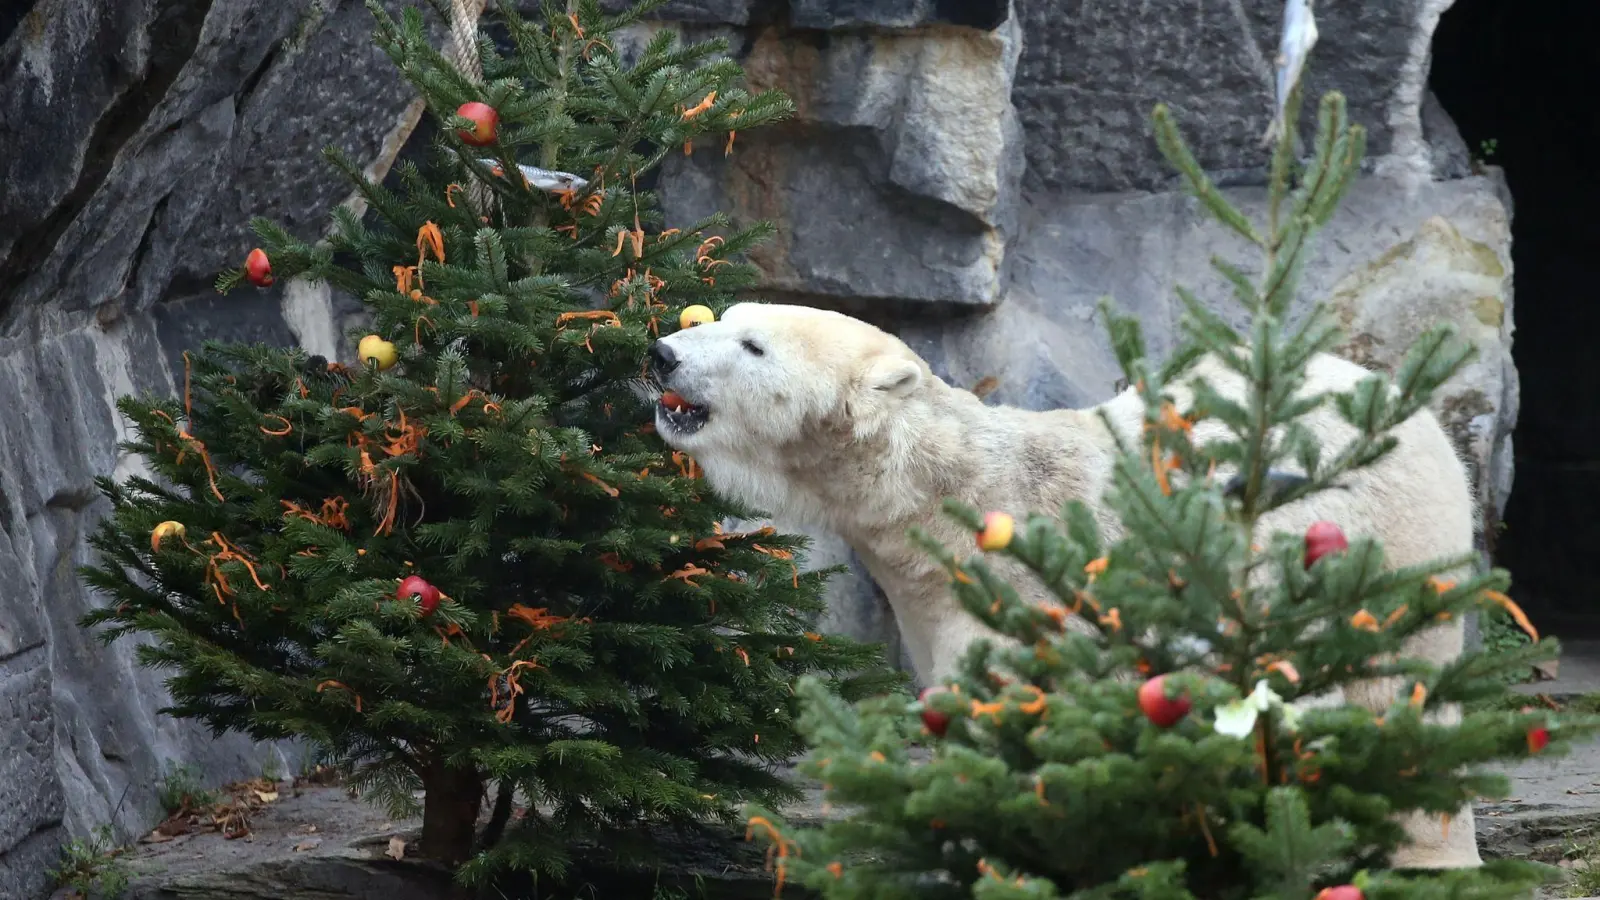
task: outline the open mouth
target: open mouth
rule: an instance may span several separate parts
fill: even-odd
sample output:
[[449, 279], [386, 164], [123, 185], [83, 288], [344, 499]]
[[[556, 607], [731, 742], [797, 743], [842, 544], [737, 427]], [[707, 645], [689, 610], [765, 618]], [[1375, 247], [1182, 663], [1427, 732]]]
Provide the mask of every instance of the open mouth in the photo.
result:
[[681, 395], [672, 391], [666, 391], [660, 397], [657, 407], [657, 417], [662, 420], [675, 432], [681, 434], [693, 434], [702, 428], [709, 419], [709, 411], [706, 407], [692, 404]]

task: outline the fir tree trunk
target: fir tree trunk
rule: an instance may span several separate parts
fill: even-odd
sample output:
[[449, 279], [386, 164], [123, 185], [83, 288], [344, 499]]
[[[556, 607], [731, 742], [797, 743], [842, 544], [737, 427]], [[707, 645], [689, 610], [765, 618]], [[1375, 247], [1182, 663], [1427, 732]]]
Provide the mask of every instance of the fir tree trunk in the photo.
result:
[[479, 846], [481, 850], [490, 850], [500, 841], [513, 810], [515, 783], [509, 780], [500, 782], [496, 799], [489, 820], [484, 829]]
[[472, 856], [476, 825], [484, 791], [483, 776], [475, 769], [451, 768], [439, 761], [429, 764], [424, 780], [425, 797], [421, 847], [423, 855], [453, 867], [460, 865]]

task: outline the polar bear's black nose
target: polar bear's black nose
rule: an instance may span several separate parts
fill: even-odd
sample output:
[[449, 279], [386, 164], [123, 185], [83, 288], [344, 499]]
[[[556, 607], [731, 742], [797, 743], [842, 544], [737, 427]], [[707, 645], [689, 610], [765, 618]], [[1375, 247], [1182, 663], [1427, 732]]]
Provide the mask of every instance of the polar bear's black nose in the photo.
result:
[[648, 352], [650, 365], [653, 372], [658, 378], [668, 375], [678, 367], [679, 361], [675, 352], [662, 341], [657, 340], [651, 344]]

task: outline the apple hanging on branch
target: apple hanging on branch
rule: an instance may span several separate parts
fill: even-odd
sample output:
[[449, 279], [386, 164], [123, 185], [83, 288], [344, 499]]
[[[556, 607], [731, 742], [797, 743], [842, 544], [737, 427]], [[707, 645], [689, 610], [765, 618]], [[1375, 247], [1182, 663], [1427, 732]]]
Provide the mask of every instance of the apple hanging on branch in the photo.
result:
[[1015, 522], [1013, 517], [1003, 512], [994, 511], [986, 514], [983, 527], [976, 536], [979, 547], [985, 551], [995, 551], [1004, 549], [1012, 542], [1015, 530]]
[[1329, 554], [1341, 553], [1348, 549], [1348, 540], [1340, 527], [1336, 523], [1325, 521], [1317, 521], [1308, 527], [1305, 536], [1304, 566], [1308, 569], [1318, 560]]
[[245, 265], [245, 274], [248, 281], [259, 287], [267, 287], [274, 283], [270, 260], [265, 251], [260, 248], [254, 248], [248, 256]]
[[458, 130], [457, 135], [466, 144], [476, 147], [491, 145], [497, 140], [499, 116], [494, 108], [482, 102], [472, 101], [459, 106], [455, 114], [470, 121], [475, 125], [472, 130]]
[[398, 358], [398, 350], [394, 344], [375, 334], [369, 334], [361, 339], [358, 345], [358, 356], [364, 364], [374, 364], [378, 370], [386, 370], [394, 365]]
[[401, 581], [397, 594], [398, 599], [417, 599], [422, 617], [430, 616], [437, 608], [443, 596], [441, 591], [426, 580], [417, 575], [410, 575]]
[[1162, 728], [1171, 727], [1187, 715], [1191, 708], [1191, 701], [1186, 693], [1174, 698], [1166, 696], [1166, 675], [1161, 675], [1148, 680], [1138, 689], [1138, 700], [1141, 710], [1152, 723]]
[[927, 706], [927, 702], [931, 695], [948, 691], [948, 688], [940, 686], [930, 686], [920, 693], [918, 699], [923, 705], [920, 715], [921, 720], [930, 733], [938, 737], [944, 737], [950, 723], [950, 717]]
[[708, 306], [696, 304], [684, 308], [680, 314], [679, 324], [681, 328], [685, 329], [715, 321], [715, 314]]

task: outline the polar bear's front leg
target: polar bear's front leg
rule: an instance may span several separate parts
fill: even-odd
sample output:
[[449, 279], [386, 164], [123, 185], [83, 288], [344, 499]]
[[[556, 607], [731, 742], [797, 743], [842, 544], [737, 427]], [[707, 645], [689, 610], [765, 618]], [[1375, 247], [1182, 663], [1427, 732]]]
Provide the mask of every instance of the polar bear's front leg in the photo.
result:
[[[1481, 867], [1482, 861], [1476, 842], [1476, 831], [1471, 801], [1449, 817], [1417, 811], [1402, 815], [1398, 819], [1406, 831], [1409, 841], [1395, 852], [1392, 863], [1396, 868], [1437, 869]], [[1404, 656], [1422, 659], [1436, 666], [1443, 666], [1455, 660], [1464, 650], [1464, 624], [1458, 619], [1421, 631], [1409, 639], [1401, 649]], [[1396, 677], [1361, 682], [1345, 689], [1349, 702], [1381, 715], [1406, 688], [1403, 679]], [[1425, 714], [1425, 721], [1446, 725], [1456, 725], [1463, 719], [1459, 704], [1447, 704]]]

